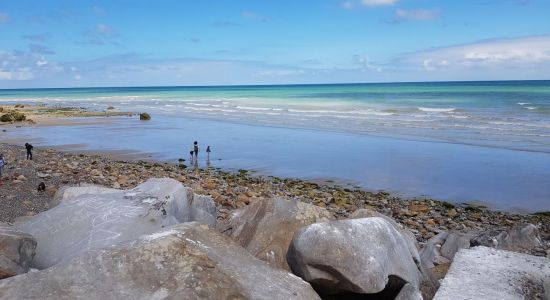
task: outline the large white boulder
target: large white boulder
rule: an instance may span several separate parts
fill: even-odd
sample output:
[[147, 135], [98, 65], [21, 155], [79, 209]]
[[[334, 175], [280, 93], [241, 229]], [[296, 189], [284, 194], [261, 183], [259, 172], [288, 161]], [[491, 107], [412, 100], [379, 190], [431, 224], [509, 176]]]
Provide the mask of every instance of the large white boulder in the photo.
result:
[[254, 257], [228, 237], [204, 225], [193, 222], [168, 227], [161, 231], [151, 235], [144, 236], [137, 240], [109, 248], [88, 252], [68, 262], [41, 271], [33, 272], [0, 281], [0, 299], [49, 299], [53, 300], [74, 299], [128, 299], [134, 300], [169, 299], [320, 299], [310, 285], [299, 278], [287, 272], [275, 269]]
[[131, 190], [124, 190], [108, 189], [100, 187], [78, 187], [66, 189], [58, 205], [51, 209], [35, 216], [26, 222], [16, 225], [18, 229], [35, 237], [38, 243], [37, 254], [33, 263], [33, 267], [43, 269], [68, 260], [88, 250], [102, 248], [126, 241], [133, 240], [142, 235], [156, 232], [167, 226], [196, 220], [214, 226], [216, 216], [213, 201], [208, 197], [194, 195], [191, 189], [185, 187], [178, 181], [166, 178], [161, 179], [151, 179]]
[[539, 299], [544, 299], [544, 282], [550, 278], [550, 259], [479, 246], [468, 249], [462, 249], [456, 254], [448, 272], [435, 296], [434, 300], [460, 300], [473, 299], [496, 300]]
[[353, 294], [357, 296], [368, 294], [377, 294], [384, 297], [397, 297], [405, 285], [410, 284], [404, 292], [418, 295], [421, 279], [421, 274], [411, 254], [407, 240], [399, 233], [391, 223], [380, 217], [325, 222], [313, 224], [298, 230], [295, 234], [287, 255], [288, 262], [293, 272], [307, 281], [323, 296], [335, 297]]

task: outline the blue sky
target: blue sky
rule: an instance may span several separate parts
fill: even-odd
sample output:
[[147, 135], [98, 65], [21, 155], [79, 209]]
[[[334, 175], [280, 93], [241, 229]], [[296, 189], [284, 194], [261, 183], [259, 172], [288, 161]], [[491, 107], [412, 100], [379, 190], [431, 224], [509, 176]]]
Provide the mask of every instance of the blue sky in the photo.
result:
[[550, 0], [508, 0], [446, 1], [412, 0], [285, 1], [281, 0], [247, 1], [232, 0], [222, 1], [54, 1], [0, 0], [0, 88], [98, 86], [205, 85], [414, 81], [469, 80], [550, 79]]

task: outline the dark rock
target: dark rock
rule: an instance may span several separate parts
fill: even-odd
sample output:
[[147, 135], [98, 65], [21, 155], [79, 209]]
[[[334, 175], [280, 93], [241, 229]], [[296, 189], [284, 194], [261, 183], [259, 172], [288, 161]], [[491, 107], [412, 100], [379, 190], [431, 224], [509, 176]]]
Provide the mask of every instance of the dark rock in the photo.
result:
[[150, 120], [151, 118], [151, 116], [147, 113], [140, 113], [139, 116], [140, 120]]

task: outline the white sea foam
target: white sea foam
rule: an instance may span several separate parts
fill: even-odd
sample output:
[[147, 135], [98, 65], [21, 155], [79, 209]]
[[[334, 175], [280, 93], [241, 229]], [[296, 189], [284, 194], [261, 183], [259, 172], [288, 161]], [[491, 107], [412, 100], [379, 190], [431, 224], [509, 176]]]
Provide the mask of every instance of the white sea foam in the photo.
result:
[[526, 106], [524, 107], [529, 110], [533, 110], [538, 109], [538, 107]]
[[529, 102], [519, 102], [516, 104], [520, 105], [524, 106], [522, 105], [532, 104]]
[[436, 108], [422, 107], [418, 107], [418, 110], [426, 112], [451, 112], [457, 110], [454, 108]]

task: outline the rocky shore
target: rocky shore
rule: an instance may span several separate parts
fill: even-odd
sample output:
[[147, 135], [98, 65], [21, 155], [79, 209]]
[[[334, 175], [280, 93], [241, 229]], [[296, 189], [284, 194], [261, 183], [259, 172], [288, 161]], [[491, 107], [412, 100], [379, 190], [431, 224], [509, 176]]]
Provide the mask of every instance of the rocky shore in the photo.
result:
[[[164, 162], [121, 160], [112, 155], [62, 152], [54, 149], [36, 148], [33, 160], [25, 160], [25, 149], [18, 145], [0, 144], [0, 151], [7, 161], [0, 189], [0, 223], [0, 248], [0, 279], [0, 299], [24, 298], [29, 299], [160, 299], [185, 297], [191, 299], [360, 299], [482, 299], [545, 299], [550, 293], [550, 268], [549, 217], [544, 214], [527, 215], [498, 212], [474, 205], [457, 205], [431, 199], [401, 199], [384, 192], [373, 192], [293, 179], [257, 176], [248, 171], [228, 172], [216, 169], [189, 169], [183, 160], [173, 164]], [[472, 272], [476, 274], [475, 281], [469, 279]]]
[[[345, 219], [359, 209], [366, 208], [376, 211], [392, 218], [410, 230], [421, 244], [441, 232], [452, 230], [460, 232], [484, 231], [510, 228], [522, 224], [531, 223], [539, 226], [542, 238], [546, 241], [550, 240], [550, 216], [544, 213], [534, 214], [516, 214], [489, 210], [481, 205], [467, 204], [458, 205], [432, 199], [402, 199], [385, 192], [374, 192], [294, 179], [256, 176], [250, 171], [228, 172], [212, 168], [198, 169], [186, 168], [184, 162], [168, 163], [149, 161], [122, 161], [108, 155], [73, 153], [41, 148], [34, 149], [34, 161], [25, 160], [25, 148], [18, 145], [0, 144], [0, 152], [4, 154], [7, 163], [0, 191], [0, 222], [13, 222], [17, 217], [30, 216], [48, 209], [48, 204], [60, 186], [69, 185], [93, 184], [115, 188], [132, 188], [152, 177], [160, 177], [173, 178], [192, 188], [196, 193], [212, 196], [219, 210], [218, 218], [222, 220], [227, 219], [231, 211], [248, 205], [259, 199], [275, 197], [290, 198], [324, 208], [336, 219]], [[533, 254], [547, 256], [550, 247], [547, 241], [543, 247], [535, 249]], [[37, 187], [43, 181], [46, 187], [45, 192], [38, 192]]]

